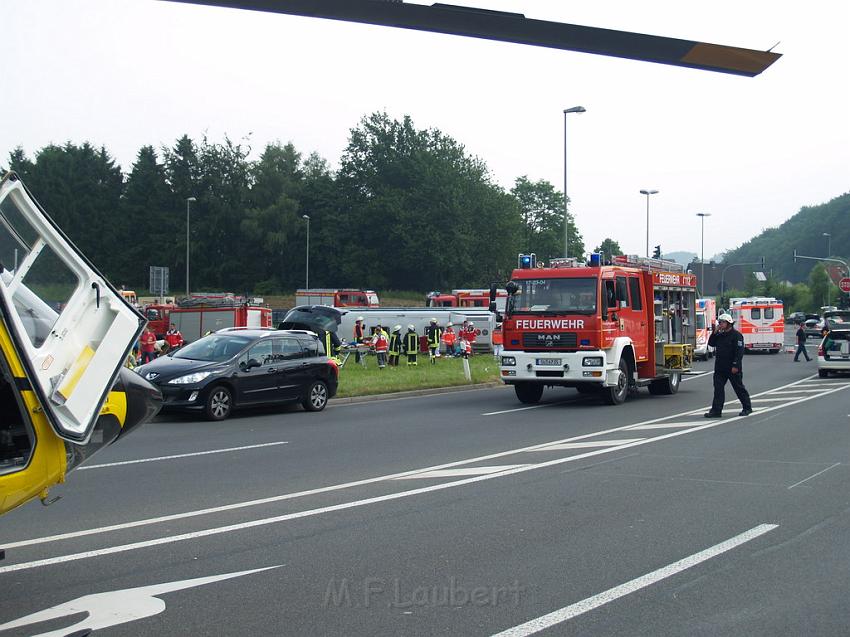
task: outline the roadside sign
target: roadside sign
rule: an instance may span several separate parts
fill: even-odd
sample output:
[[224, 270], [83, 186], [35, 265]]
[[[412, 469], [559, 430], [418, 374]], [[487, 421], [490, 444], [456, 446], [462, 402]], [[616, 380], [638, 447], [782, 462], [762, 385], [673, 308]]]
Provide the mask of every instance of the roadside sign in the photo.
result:
[[165, 296], [169, 291], [169, 267], [151, 266], [149, 268], [149, 289], [154, 296]]
[[839, 283], [839, 287], [842, 291], [846, 293], [850, 293], [850, 278], [845, 277], [845, 278], [840, 279]]

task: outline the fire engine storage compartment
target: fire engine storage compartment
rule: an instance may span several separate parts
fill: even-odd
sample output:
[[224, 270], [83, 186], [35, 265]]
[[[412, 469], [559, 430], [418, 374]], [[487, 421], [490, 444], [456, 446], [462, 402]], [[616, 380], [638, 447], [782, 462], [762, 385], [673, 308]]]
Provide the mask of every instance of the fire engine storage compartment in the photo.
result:
[[696, 288], [655, 282], [654, 289], [655, 355], [656, 367], [659, 372], [686, 369], [691, 366], [696, 335], [695, 307], [696, 303]]

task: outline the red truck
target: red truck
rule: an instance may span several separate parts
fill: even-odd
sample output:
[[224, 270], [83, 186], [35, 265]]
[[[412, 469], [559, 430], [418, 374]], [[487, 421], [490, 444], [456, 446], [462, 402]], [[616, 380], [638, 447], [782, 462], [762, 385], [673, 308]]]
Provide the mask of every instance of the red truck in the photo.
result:
[[163, 339], [171, 324], [175, 325], [187, 343], [199, 338], [209, 331], [213, 332], [226, 327], [272, 327], [272, 313], [270, 308], [259, 305], [257, 301], [233, 295], [194, 295], [175, 304], [151, 304], [145, 307], [144, 312], [148, 325], [154, 332], [159, 340]]
[[[425, 307], [477, 307], [484, 308], [488, 307], [490, 297], [488, 289], [455, 289], [450, 293], [442, 293], [438, 291], [431, 292], [426, 295]], [[503, 289], [496, 290], [496, 303], [497, 311], [504, 311], [507, 297], [507, 292]]]
[[[512, 279], [506, 286], [509, 296], [503, 323], [504, 347], [500, 362], [500, 376], [506, 384], [513, 385], [519, 400], [524, 403], [536, 403], [547, 386], [575, 387], [580, 393], [597, 395], [607, 404], [616, 405], [625, 402], [629, 392], [646, 385], [652, 394], [675, 394], [678, 390], [682, 374], [690, 370], [695, 342], [695, 318], [696, 278], [674, 262], [630, 256], [614, 258], [614, 265], [601, 265], [600, 259], [593, 259], [589, 265], [570, 259], [553, 259], [546, 268], [520, 267], [512, 272]], [[492, 311], [495, 307], [495, 288], [491, 288]]]

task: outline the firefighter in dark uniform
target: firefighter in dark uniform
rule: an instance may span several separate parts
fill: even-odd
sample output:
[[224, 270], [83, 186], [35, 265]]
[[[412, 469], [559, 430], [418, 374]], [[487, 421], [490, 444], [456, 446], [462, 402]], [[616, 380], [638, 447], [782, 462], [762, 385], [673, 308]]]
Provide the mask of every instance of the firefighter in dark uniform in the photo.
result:
[[414, 366], [418, 365], [417, 360], [417, 356], [419, 349], [419, 338], [417, 333], [416, 333], [414, 325], [410, 324], [407, 332], [404, 337], [404, 350], [407, 357], [407, 366]]
[[389, 357], [388, 362], [390, 366], [398, 366], [400, 356], [402, 352], [402, 334], [401, 332], [402, 326], [399, 324], [394, 326], [389, 341]]
[[708, 345], [715, 348], [714, 395], [711, 410], [703, 415], [707, 418], [721, 418], [725, 399], [725, 383], [729, 381], [742, 406], [739, 416], [746, 416], [752, 413], [752, 407], [750, 397], [742, 381], [742, 360], [745, 349], [743, 335], [733, 328], [734, 319], [728, 314], [721, 314], [718, 318], [718, 327], [709, 338]]
[[426, 329], [426, 334], [429, 351], [429, 356], [431, 364], [436, 364], [436, 359], [439, 355], [439, 349], [443, 330], [437, 323], [437, 318], [432, 318], [429, 325]]

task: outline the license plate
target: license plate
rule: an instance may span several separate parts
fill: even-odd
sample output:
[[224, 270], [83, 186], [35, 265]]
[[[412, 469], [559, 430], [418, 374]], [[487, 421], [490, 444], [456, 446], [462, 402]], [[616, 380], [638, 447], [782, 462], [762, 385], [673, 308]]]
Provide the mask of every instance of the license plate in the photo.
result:
[[535, 363], [540, 366], [559, 366], [561, 363], [561, 359], [557, 358], [538, 358]]

